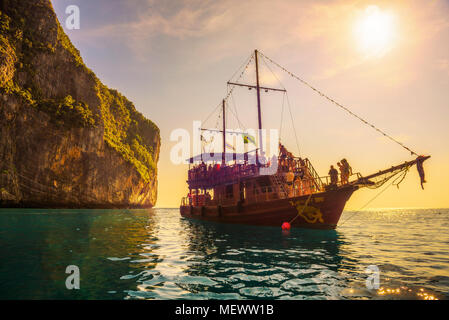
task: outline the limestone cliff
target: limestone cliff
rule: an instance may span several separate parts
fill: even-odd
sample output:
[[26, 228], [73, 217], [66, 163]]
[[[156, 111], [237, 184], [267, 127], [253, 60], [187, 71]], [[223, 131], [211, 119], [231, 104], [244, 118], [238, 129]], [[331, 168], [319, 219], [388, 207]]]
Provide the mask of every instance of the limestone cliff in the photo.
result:
[[0, 0], [0, 206], [105, 208], [114, 207], [150, 207], [155, 204], [157, 195], [157, 164], [160, 147], [160, 135], [158, 127], [135, 109], [134, 105], [119, 93], [106, 87], [84, 64], [78, 51], [72, 44], [60, 25], [49, 0]]

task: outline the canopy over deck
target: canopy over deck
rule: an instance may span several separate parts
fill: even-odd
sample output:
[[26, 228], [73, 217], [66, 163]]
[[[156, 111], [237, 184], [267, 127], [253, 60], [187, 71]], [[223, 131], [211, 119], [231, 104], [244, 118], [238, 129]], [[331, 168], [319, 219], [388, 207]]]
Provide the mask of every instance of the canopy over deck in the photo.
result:
[[[255, 153], [257, 149], [243, 153], [228, 153], [230, 152], [225, 153], [225, 161], [228, 162], [234, 161], [243, 163], [245, 161], [256, 165], [256, 155]], [[205, 162], [205, 163], [212, 162], [221, 162], [223, 158], [223, 152], [216, 152], [214, 153], [203, 153], [187, 159], [188, 163]], [[265, 157], [259, 155], [259, 162], [265, 163], [264, 162]]]

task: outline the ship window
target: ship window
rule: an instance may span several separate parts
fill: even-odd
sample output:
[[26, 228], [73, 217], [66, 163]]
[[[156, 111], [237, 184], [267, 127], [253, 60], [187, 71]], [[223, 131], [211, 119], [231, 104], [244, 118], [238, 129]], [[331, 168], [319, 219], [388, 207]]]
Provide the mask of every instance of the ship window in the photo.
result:
[[266, 179], [261, 179], [258, 181], [261, 193], [269, 193], [273, 192], [270, 180]]
[[255, 183], [254, 185], [253, 183], [253, 192], [254, 194], [258, 194], [259, 193], [257, 188]]
[[226, 186], [226, 197], [229, 198], [233, 198], [233, 185], [230, 185]]

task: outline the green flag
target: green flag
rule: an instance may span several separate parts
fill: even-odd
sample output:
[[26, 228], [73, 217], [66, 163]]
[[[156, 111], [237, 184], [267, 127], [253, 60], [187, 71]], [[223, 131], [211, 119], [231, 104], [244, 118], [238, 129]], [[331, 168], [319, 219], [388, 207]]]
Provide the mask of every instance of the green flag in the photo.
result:
[[255, 140], [256, 139], [252, 136], [248, 134], [244, 134], [243, 137], [244, 143], [247, 144], [250, 142], [255, 145], [256, 145]]

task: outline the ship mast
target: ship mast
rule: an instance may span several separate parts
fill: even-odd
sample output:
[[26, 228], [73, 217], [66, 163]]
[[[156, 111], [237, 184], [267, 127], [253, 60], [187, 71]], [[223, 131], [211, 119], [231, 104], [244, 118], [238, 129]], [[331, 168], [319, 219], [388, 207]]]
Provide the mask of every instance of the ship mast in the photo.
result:
[[222, 104], [222, 108], [223, 126], [223, 146], [222, 161], [222, 165], [224, 166], [226, 162], [226, 156], [225, 158], [226, 150], [226, 126], [225, 107], [225, 99], [223, 99]]
[[261, 155], [263, 155], [263, 145], [262, 134], [261, 130], [262, 130], [261, 107], [260, 89], [265, 90], [265, 92], [272, 91], [286, 92], [286, 89], [271, 88], [267, 87], [261, 87], [259, 80], [259, 61], [258, 57], [259, 53], [256, 48], [254, 52], [255, 57], [256, 79], [256, 85], [251, 85], [233, 82], [228, 81], [227, 84], [230, 85], [240, 86], [247, 87], [250, 89], [256, 89], [257, 97], [258, 120], [259, 134], [259, 148], [256, 149], [256, 161], [259, 165], [258, 156], [258, 150], [261, 149]]
[[[262, 130], [261, 112], [260, 91], [259, 78], [258, 57], [258, 51], [259, 50], [255, 49], [255, 58], [256, 78], [256, 82], [257, 100], [258, 116], [259, 136], [259, 147], [261, 151], [261, 155], [263, 156], [263, 146], [262, 135], [261, 128]], [[256, 150], [256, 160], [257, 164], [259, 163], [258, 158], [258, 150]]]

